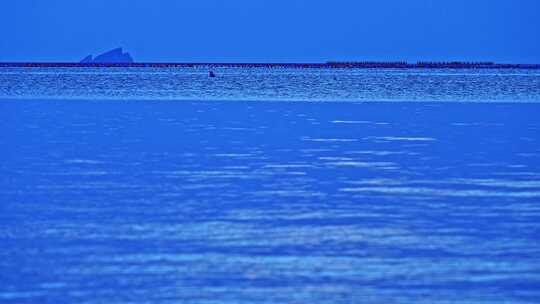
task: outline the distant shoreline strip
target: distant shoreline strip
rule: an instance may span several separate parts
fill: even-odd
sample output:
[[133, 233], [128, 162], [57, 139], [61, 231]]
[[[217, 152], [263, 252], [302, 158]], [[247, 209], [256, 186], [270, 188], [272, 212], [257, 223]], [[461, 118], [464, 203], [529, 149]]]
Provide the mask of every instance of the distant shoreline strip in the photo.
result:
[[173, 63], [175, 62], [167, 63], [163, 62], [159, 63], [154, 63], [150, 62], [144, 63], [80, 63], [58, 62], [0, 62], [0, 67], [26, 67], [30, 68], [35, 67], [41, 68], [52, 67], [60, 67], [89, 68], [95, 67], [104, 68], [108, 67], [157, 68], [187, 68], [206, 67], [213, 68], [217, 67], [234, 68], [295, 68], [299, 69], [320, 68], [380, 68], [403, 69], [540, 69], [540, 64], [503, 64], [488, 62], [477, 63], [459, 62], [420, 62], [416, 63], [396, 62], [338, 62], [316, 63]]

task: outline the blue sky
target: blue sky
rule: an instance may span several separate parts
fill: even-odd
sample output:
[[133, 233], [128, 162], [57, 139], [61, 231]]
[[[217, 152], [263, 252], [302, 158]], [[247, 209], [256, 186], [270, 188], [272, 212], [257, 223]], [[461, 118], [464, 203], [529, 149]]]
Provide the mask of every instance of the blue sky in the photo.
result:
[[0, 3], [0, 61], [77, 61], [86, 55], [98, 53], [119, 46], [131, 52], [136, 61], [229, 62], [323, 62], [329, 60], [490, 60], [501, 62], [540, 63], [540, 17], [540, 0], [335, 0], [331, 1], [305, 0], [7, 0]]

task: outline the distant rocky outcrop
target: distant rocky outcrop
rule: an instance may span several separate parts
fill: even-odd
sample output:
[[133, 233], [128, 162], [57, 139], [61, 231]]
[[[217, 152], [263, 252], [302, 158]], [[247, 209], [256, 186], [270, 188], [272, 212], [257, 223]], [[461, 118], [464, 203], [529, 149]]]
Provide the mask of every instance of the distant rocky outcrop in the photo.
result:
[[92, 63], [93, 61], [93, 57], [94, 56], [90, 55], [86, 57], [79, 62], [81, 63]]
[[80, 63], [133, 63], [134, 61], [130, 54], [127, 52], [124, 53], [122, 48], [117, 48], [112, 50], [94, 57], [90, 55], [81, 60]]

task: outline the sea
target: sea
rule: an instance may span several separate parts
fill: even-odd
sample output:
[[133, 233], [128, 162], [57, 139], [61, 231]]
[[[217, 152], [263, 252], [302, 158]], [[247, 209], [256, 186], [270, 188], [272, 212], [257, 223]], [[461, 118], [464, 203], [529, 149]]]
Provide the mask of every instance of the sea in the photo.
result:
[[209, 68], [0, 68], [0, 303], [205, 303], [209, 304], [258, 303], [520, 303], [540, 303], [540, 70], [501, 69], [345, 69], [211, 68], [217, 77], [208, 78]]

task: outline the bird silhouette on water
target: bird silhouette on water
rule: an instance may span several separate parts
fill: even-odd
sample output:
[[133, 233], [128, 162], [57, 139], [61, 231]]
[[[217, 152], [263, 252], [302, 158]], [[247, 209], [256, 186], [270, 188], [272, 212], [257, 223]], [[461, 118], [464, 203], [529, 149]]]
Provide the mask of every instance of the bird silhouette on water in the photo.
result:
[[209, 71], [209, 77], [211, 78], [215, 78], [216, 76], [214, 72], [213, 71]]

